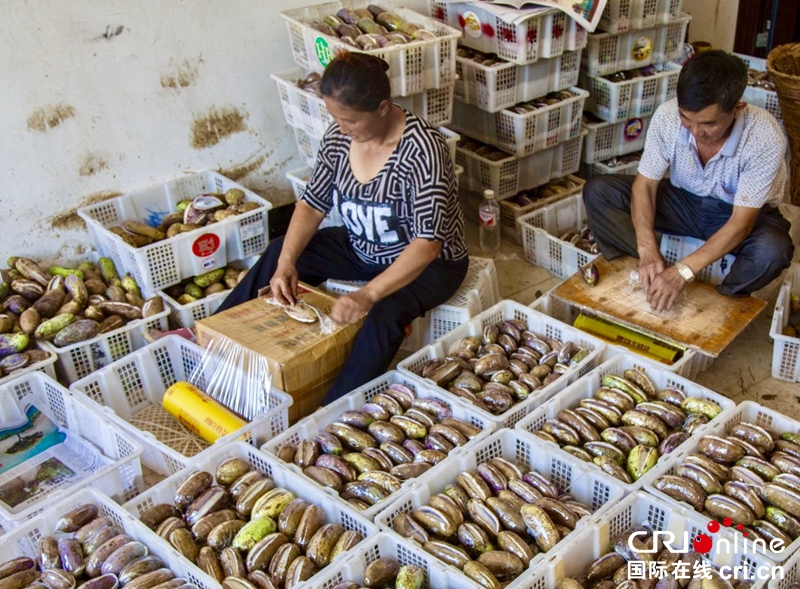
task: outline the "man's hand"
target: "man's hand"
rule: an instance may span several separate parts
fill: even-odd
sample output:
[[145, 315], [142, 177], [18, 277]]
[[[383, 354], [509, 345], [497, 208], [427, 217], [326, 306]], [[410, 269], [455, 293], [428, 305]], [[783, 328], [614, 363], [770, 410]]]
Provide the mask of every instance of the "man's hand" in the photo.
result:
[[649, 290], [651, 286], [658, 276], [665, 270], [666, 266], [663, 258], [658, 250], [654, 252], [649, 252], [640, 255], [639, 269], [638, 273], [639, 277], [639, 283]]
[[647, 299], [652, 309], [659, 312], [665, 310], [670, 311], [678, 297], [686, 287], [686, 283], [674, 266], [670, 266], [657, 275], [650, 285], [647, 290]]
[[282, 304], [286, 304], [293, 305], [297, 299], [298, 274], [294, 265], [284, 264], [279, 263], [273, 276], [270, 281], [271, 290], [276, 300]]
[[373, 304], [373, 300], [367, 290], [363, 288], [357, 291], [340, 296], [336, 301], [331, 311], [331, 318], [337, 323], [343, 325], [349, 324], [356, 321], [369, 311]]

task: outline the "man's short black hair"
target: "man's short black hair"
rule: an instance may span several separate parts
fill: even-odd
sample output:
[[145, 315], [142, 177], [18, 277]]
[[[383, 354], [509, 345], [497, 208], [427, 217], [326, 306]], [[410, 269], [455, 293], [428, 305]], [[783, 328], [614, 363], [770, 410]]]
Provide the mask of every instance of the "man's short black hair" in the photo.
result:
[[698, 112], [717, 103], [726, 112], [732, 112], [742, 96], [747, 84], [747, 68], [743, 60], [736, 56], [721, 50], [710, 50], [697, 53], [684, 65], [679, 76], [677, 86], [677, 98], [679, 107], [690, 112]]

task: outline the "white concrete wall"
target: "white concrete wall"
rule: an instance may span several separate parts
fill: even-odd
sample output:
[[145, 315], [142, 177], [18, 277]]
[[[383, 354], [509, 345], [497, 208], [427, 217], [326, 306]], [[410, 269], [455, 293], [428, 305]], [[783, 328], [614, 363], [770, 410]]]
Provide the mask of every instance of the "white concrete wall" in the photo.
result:
[[[284, 171], [302, 166], [291, 129], [285, 124], [275, 84], [268, 74], [294, 67], [285, 21], [278, 15], [282, 10], [319, 4], [319, 0], [135, 0], [53, 0], [21, 1], [5, 2], [0, 27], [3, 44], [0, 58], [0, 265], [11, 255], [25, 255], [48, 261], [69, 260], [92, 247], [75, 210], [98, 200], [173, 178], [183, 173], [211, 169], [218, 170], [278, 204], [293, 199]], [[405, 1], [406, 6], [424, 12], [426, 0]]]
[[702, 41], [708, 41], [714, 48], [729, 51], [733, 50], [739, 0], [682, 0], [682, 11], [692, 15], [692, 20], [689, 27], [689, 42]]

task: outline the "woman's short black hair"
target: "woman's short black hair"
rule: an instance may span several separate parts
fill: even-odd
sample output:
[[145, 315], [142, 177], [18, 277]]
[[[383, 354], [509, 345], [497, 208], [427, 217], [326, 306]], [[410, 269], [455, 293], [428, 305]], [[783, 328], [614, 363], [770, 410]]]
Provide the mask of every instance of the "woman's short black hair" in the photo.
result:
[[389, 67], [388, 63], [379, 57], [364, 53], [343, 51], [334, 57], [323, 72], [320, 89], [323, 97], [331, 98], [344, 105], [357, 111], [368, 112], [377, 110], [382, 101], [390, 98], [391, 93], [389, 77], [386, 73]]
[[736, 56], [721, 50], [710, 50], [697, 53], [684, 65], [679, 75], [677, 86], [677, 98], [679, 107], [690, 112], [698, 112], [717, 103], [726, 112], [732, 112], [742, 96], [747, 84], [747, 68], [743, 60]]

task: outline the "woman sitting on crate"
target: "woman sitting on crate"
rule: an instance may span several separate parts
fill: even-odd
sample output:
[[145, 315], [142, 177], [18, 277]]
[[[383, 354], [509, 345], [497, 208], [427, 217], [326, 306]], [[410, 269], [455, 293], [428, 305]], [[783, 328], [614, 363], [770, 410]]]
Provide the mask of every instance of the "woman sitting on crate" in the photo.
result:
[[[260, 288], [268, 284], [279, 301], [288, 305], [296, 301], [298, 280], [315, 286], [329, 279], [367, 282], [360, 290], [340, 296], [331, 311], [332, 319], [346, 325], [367, 314], [348, 360], [325, 399], [326, 405], [386, 371], [401, 345], [406, 326], [455, 294], [468, 269], [468, 253], [451, 157], [443, 136], [426, 122], [391, 101], [387, 62], [365, 53], [342, 52], [329, 63], [321, 79], [321, 95], [334, 122], [325, 133], [310, 180], [295, 209], [285, 236], [272, 241], [263, 256], [221, 305], [217, 313], [256, 297]], [[326, 214], [336, 208], [346, 226], [317, 229]]]
[[[771, 283], [792, 260], [793, 246], [788, 232], [790, 224], [775, 206], [782, 200], [786, 175], [785, 159], [786, 141], [781, 127], [769, 112], [741, 101], [747, 82], [747, 68], [740, 58], [716, 49], [696, 54], [683, 67], [677, 82], [677, 98], [660, 105], [652, 117], [637, 176], [610, 175], [593, 177], [584, 187], [584, 200], [590, 226], [605, 257], [611, 259], [624, 254], [639, 257], [639, 280], [647, 289], [647, 299], [654, 310], [670, 309], [684, 288], [705, 267], [731, 252], [737, 258], [717, 291], [728, 296], [745, 296]], [[656, 232], [706, 239], [706, 244], [673, 265], [668, 267], [660, 253]], [[668, 170], [671, 178], [663, 179]]]

